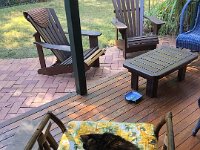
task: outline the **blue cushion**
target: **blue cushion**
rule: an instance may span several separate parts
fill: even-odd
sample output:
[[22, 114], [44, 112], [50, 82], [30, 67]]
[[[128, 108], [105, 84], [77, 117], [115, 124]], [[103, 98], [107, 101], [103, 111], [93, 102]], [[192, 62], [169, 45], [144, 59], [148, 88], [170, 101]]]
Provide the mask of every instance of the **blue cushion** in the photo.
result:
[[200, 33], [195, 32], [195, 35], [194, 32], [187, 32], [185, 33], [179, 34], [176, 40], [176, 46], [182, 48], [186, 48], [191, 50], [200, 51]]

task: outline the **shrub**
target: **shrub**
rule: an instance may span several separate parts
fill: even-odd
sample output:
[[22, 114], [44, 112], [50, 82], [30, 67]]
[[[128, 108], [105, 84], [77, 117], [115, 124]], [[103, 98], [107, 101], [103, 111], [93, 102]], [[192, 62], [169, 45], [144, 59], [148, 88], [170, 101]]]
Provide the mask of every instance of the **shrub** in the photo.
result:
[[[179, 30], [179, 22], [181, 11], [183, 7], [187, 0], [165, 0], [161, 3], [158, 3], [152, 7], [148, 13], [151, 15], [155, 15], [162, 20], [166, 22], [165, 24], [160, 31], [161, 34], [169, 34], [174, 35], [178, 34]], [[188, 28], [192, 26], [194, 22], [195, 17], [194, 17], [196, 9], [196, 5], [198, 0], [194, 0], [189, 7], [188, 11], [186, 15], [185, 24], [185, 28]]]

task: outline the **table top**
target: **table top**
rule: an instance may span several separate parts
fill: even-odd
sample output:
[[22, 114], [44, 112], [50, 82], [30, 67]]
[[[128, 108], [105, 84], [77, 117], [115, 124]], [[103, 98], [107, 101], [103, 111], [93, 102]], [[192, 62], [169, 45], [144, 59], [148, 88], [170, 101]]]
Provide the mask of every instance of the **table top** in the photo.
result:
[[194, 60], [194, 59], [198, 58], [198, 54], [196, 53], [189, 52], [188, 50], [184, 49], [180, 49], [169, 47], [161, 47], [143, 54], [131, 59], [126, 60], [123, 66], [131, 71], [136, 71], [134, 72], [140, 73], [153, 77], [158, 76], [162, 76], [171, 71], [174, 71], [188, 64]]

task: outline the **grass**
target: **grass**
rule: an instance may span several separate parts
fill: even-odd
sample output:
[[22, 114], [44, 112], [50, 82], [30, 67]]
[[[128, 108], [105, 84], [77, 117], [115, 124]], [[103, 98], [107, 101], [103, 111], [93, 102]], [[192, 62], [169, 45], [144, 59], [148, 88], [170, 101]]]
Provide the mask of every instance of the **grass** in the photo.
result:
[[[0, 22], [1, 26], [0, 31], [0, 58], [20, 58], [37, 57], [37, 52], [35, 46], [32, 44], [34, 40], [32, 36], [35, 31], [31, 24], [25, 20], [22, 13], [27, 10], [35, 8], [44, 7], [54, 8], [62, 25], [64, 30], [67, 31], [67, 25], [64, 7], [64, 0], [50, 0], [47, 2], [41, 3], [29, 4], [0, 9], [0, 13], [1, 17]], [[114, 44], [115, 33], [115, 29], [111, 23], [111, 20], [114, 16], [112, 2], [111, 0], [79, 0], [80, 15], [81, 27], [84, 30], [94, 30], [102, 32], [102, 35], [99, 39], [100, 47], [104, 47], [109, 46]], [[177, 34], [178, 32], [180, 12], [186, 0], [156, 0], [150, 1], [151, 7], [149, 13], [149, 1], [145, 0], [145, 6], [146, 14], [156, 16], [167, 23], [160, 29], [160, 34], [164, 35], [169, 34]], [[83, 45], [85, 50], [88, 46], [88, 40], [85, 38], [83, 38]], [[45, 50], [45, 55], [49, 55], [52, 53], [48, 50]], [[188, 18], [192, 18], [191, 12], [189, 10]]]
[[[54, 8], [56, 12], [64, 30], [67, 31], [66, 19], [64, 7], [64, 0], [50, 0], [49, 2], [41, 3], [29, 4], [0, 9], [0, 13], [1, 17], [0, 22], [1, 26], [0, 31], [0, 58], [21, 58], [36, 57], [38, 56], [36, 50], [35, 46], [32, 44], [34, 40], [32, 36], [35, 31], [33, 27], [24, 18], [22, 13], [27, 10], [35, 8], [43, 7]], [[102, 36], [99, 39], [100, 47], [104, 47], [107, 45], [112, 45], [114, 42], [115, 30], [111, 23], [111, 20], [114, 16], [113, 12], [113, 8], [112, 4], [110, 0], [79, 0], [81, 27], [84, 30], [94, 30], [102, 32]], [[88, 47], [87, 39], [83, 39], [84, 48]], [[51, 51], [45, 50], [45, 55], [51, 55]]]

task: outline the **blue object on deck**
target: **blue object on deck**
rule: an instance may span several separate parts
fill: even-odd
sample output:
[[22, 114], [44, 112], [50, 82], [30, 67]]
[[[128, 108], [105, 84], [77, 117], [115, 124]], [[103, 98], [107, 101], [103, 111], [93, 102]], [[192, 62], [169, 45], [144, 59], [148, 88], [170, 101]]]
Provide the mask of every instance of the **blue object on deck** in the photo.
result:
[[189, 49], [193, 51], [199, 51], [200, 53], [200, 7], [199, 0], [196, 4], [196, 13], [194, 15], [193, 19], [195, 19], [194, 26], [189, 31], [185, 32], [184, 31], [184, 23], [185, 17], [188, 12], [187, 13], [188, 8], [192, 1], [193, 0], [188, 0], [186, 4], [184, 6], [182, 10], [181, 16], [180, 19], [180, 33], [177, 38], [176, 41], [176, 47], [179, 48], [184, 48]]
[[131, 91], [125, 94], [125, 99], [128, 101], [136, 102], [142, 98], [142, 95], [139, 93], [135, 91]]

